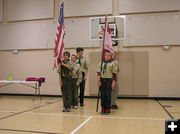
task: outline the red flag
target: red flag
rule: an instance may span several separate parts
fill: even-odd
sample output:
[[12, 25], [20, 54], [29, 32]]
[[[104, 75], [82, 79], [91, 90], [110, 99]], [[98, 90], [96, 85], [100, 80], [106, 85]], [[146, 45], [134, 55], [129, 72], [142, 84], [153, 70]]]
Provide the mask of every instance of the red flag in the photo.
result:
[[54, 61], [54, 65], [53, 69], [57, 67], [58, 58], [59, 59], [61, 59], [63, 54], [64, 46], [64, 39], [65, 33], [64, 18], [64, 2], [62, 2], [60, 8], [60, 13], [59, 17], [58, 22], [57, 30], [55, 43], [54, 54], [54, 59], [55, 57]]
[[106, 22], [105, 26], [106, 24], [105, 29], [106, 27], [105, 31], [104, 44], [104, 50], [107, 51], [108, 51], [114, 54], [114, 50], [112, 44], [111, 32], [109, 26], [108, 22], [106, 20]]

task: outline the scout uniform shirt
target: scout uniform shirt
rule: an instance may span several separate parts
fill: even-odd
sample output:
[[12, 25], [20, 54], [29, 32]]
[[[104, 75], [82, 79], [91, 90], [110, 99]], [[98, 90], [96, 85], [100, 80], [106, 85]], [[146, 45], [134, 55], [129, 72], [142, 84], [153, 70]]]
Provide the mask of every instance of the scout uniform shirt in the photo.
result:
[[78, 79], [77, 82], [78, 86], [81, 82], [82, 80], [82, 70], [80, 65], [77, 61], [73, 63], [71, 61], [70, 65], [71, 64], [73, 68], [72, 69], [72, 73], [71, 71], [72, 75], [72, 78], [77, 78]]
[[86, 72], [84, 71], [88, 69], [88, 64], [85, 58], [83, 57], [79, 57], [77, 60], [77, 61], [80, 65], [82, 67], [81, 71], [84, 72]]
[[100, 77], [103, 78], [113, 78], [113, 74], [117, 74], [118, 72], [118, 68], [116, 64], [115, 65], [115, 61], [114, 63], [111, 59], [110, 61], [103, 61], [102, 66], [102, 70], [101, 67], [101, 61], [97, 69], [97, 73], [98, 71], [100, 73]]
[[114, 60], [112, 61], [115, 65], [117, 69], [117, 72], [119, 72], [119, 68], [118, 61], [116, 59], [112, 59]]
[[[70, 78], [72, 78], [72, 71], [64, 66], [63, 65], [59, 65], [58, 68], [57, 72], [63, 77]], [[62, 61], [63, 63], [71, 65], [70, 60], [65, 60], [67, 61]]]

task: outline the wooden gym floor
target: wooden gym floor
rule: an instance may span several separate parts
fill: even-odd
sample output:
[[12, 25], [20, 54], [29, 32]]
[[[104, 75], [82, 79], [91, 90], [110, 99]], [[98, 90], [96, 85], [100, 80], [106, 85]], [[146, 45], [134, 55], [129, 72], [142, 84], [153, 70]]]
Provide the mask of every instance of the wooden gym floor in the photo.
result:
[[0, 99], [0, 134], [40, 134], [38, 133], [47, 134], [110, 134], [164, 134], [165, 130], [165, 119], [180, 118], [180, 101], [165, 101], [134, 99], [118, 99], [117, 103], [119, 106], [119, 110], [112, 110], [112, 113], [109, 115], [102, 115], [95, 111], [96, 107], [96, 99], [85, 99], [85, 106], [77, 109], [73, 109], [70, 113], [62, 113], [62, 98], [54, 97], [44, 97], [41, 99], [35, 98], [33, 102], [33, 97], [15, 96], [2, 96]]

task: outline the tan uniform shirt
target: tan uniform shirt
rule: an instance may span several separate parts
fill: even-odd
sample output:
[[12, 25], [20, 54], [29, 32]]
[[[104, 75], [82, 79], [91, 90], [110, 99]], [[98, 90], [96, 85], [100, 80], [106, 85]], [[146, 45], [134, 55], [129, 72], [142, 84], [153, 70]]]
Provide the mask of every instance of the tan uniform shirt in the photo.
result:
[[100, 73], [100, 77], [103, 78], [112, 78], [113, 77], [113, 73], [116, 74], [118, 73], [118, 66], [114, 63], [116, 62], [110, 61], [106, 63], [104, 60], [103, 62], [102, 67], [102, 71], [101, 68], [101, 61], [98, 66], [97, 71], [98, 72]]
[[81, 57], [77, 59], [77, 61], [80, 65], [82, 69], [82, 72], [85, 72], [85, 70], [88, 70], [88, 64], [85, 58], [83, 57]]
[[72, 63], [71, 61], [70, 65], [71, 64], [73, 68], [72, 69], [72, 78], [77, 78], [78, 79], [77, 82], [78, 86], [81, 82], [82, 80], [82, 72], [80, 64], [78, 62]]
[[117, 74], [119, 71], [119, 67], [118, 62], [115, 58], [112, 62], [114, 63], [117, 69]]

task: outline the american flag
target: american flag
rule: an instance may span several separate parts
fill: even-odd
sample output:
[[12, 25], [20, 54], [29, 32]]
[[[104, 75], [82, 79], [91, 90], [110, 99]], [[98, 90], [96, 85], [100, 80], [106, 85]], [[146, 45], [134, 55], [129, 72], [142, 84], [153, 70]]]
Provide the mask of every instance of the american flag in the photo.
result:
[[64, 18], [64, 2], [62, 2], [60, 6], [60, 12], [58, 22], [56, 37], [55, 41], [54, 56], [55, 60], [54, 58], [54, 65], [53, 69], [58, 67], [57, 66], [58, 59], [61, 59], [63, 54], [64, 46], [64, 39], [65, 33]]
[[109, 26], [108, 22], [106, 20], [105, 26], [106, 24], [105, 28], [106, 27], [105, 31], [104, 44], [104, 50], [110, 51], [110, 52], [114, 54], [114, 50], [112, 44], [111, 32]]

